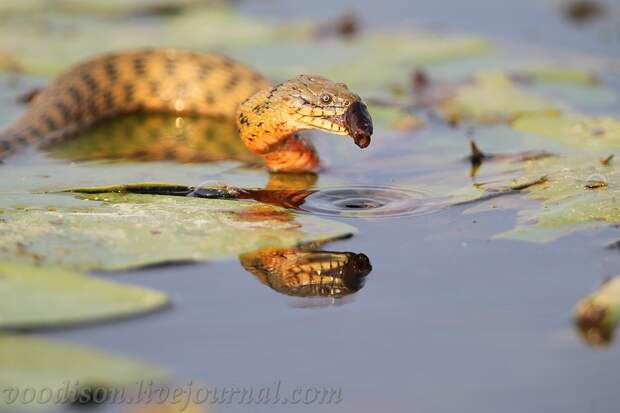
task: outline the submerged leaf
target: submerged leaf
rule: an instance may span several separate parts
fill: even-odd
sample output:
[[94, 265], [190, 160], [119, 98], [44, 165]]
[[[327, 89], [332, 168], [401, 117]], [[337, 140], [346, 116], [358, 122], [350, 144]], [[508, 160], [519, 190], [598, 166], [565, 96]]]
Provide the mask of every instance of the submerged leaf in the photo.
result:
[[[56, 405], [77, 400], [86, 390], [100, 388], [107, 389], [128, 387], [142, 381], [165, 379], [168, 374], [161, 369], [125, 358], [109, 355], [80, 346], [55, 342], [29, 336], [0, 334], [0, 410], [24, 409], [31, 410], [35, 408]], [[30, 398], [34, 395], [38, 396], [34, 401]]]
[[0, 328], [29, 328], [45, 326], [55, 326], [104, 320], [121, 317], [126, 317], [158, 309], [167, 304], [167, 297], [162, 293], [142, 288], [122, 285], [75, 273], [67, 270], [18, 264], [0, 263], [0, 290], [2, 297], [0, 301]]

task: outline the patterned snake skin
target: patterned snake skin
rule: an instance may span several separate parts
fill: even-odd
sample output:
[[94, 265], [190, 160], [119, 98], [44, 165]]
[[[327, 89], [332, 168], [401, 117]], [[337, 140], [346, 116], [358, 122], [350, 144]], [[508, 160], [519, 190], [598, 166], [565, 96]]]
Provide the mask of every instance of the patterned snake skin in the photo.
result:
[[267, 79], [248, 67], [220, 55], [173, 49], [155, 49], [106, 54], [79, 64], [63, 73], [46, 88], [32, 98], [26, 113], [0, 135], [0, 159], [18, 151], [28, 145], [48, 145], [76, 134], [103, 120], [122, 114], [141, 112], [162, 112], [176, 114], [191, 114], [235, 120], [243, 142], [251, 151], [262, 157], [270, 170], [288, 172], [312, 171], [318, 169], [318, 158], [311, 144], [295, 133], [304, 129], [320, 129], [336, 134], [352, 136], [359, 147], [366, 147], [370, 142], [372, 123], [365, 107], [358, 96], [350, 92], [344, 84], [332, 82], [319, 76], [302, 75], [273, 87]]

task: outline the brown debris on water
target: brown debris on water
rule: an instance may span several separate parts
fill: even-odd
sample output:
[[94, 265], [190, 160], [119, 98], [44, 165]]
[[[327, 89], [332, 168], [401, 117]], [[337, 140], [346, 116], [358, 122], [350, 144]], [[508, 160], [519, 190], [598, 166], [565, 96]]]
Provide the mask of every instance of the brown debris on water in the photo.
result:
[[606, 157], [600, 158], [600, 163], [604, 166], [609, 166], [612, 160], [613, 160], [615, 156], [616, 155], [612, 154]]
[[484, 162], [489, 161], [527, 162], [528, 161], [537, 160], [553, 156], [553, 154], [545, 151], [526, 151], [513, 154], [487, 154], [481, 150], [475, 140], [470, 139], [470, 155], [465, 158], [465, 160], [471, 163], [470, 176], [475, 177], [479, 169]]
[[607, 317], [607, 311], [600, 306], [591, 303], [582, 305], [576, 317], [575, 324], [582, 338], [591, 345], [596, 346], [608, 346], [613, 340], [614, 330], [607, 327], [604, 321]]
[[471, 139], [470, 142], [471, 156], [470, 154], [469, 158], [472, 164], [476, 164], [476, 163], [480, 164], [483, 160], [487, 158], [487, 157], [479, 148], [475, 140]]
[[142, 8], [134, 13], [134, 16], [139, 17], [164, 17], [177, 16], [183, 14], [188, 7], [188, 4], [185, 4], [177, 2], [161, 2], [163, 3], [158, 3], [147, 5]]
[[411, 84], [413, 93], [418, 93], [422, 92], [428, 88], [431, 82], [431, 81], [428, 75], [424, 70], [420, 69], [415, 69], [411, 76]]
[[465, 206], [473, 204], [478, 204], [504, 196], [518, 193], [533, 186], [542, 185], [548, 182], [548, 177], [544, 175], [537, 178], [523, 182], [514, 182], [509, 185], [505, 185], [498, 187], [487, 187], [487, 184], [481, 183], [474, 183], [473, 186], [477, 189], [485, 192], [484, 195], [474, 199], [455, 203], [451, 206]]
[[539, 185], [541, 185], [548, 182], [548, 177], [546, 176], [542, 176], [540, 177], [535, 179], [524, 183], [517, 183], [513, 184], [510, 186], [511, 190], [516, 191], [521, 191], [528, 188]]
[[315, 38], [337, 37], [352, 39], [360, 33], [361, 23], [357, 15], [351, 12], [348, 12], [330, 21], [319, 25], [315, 29]]
[[470, 177], [475, 177], [479, 169], [483, 162], [487, 157], [479, 148], [476, 142], [472, 138], [470, 141], [470, 147], [471, 153], [468, 159], [470, 160], [471, 166], [470, 173]]
[[583, 186], [587, 189], [599, 189], [606, 188], [608, 187], [608, 183], [604, 180], [592, 179], [594, 180], [590, 180]]
[[576, 0], [572, 1], [569, 1], [562, 5], [561, 11], [564, 17], [571, 22], [578, 24], [584, 24], [603, 17], [607, 14], [607, 9], [606, 5], [598, 1], [590, 0]]
[[591, 345], [596, 346], [606, 346], [612, 342], [614, 335], [614, 331], [617, 326], [620, 308], [620, 276], [615, 276], [604, 282], [595, 292], [579, 301], [576, 306], [574, 314], [574, 321], [579, 333], [584, 340]]
[[608, 245], [607, 244], [607, 248], [611, 250], [615, 250], [620, 251], [620, 240], [616, 241], [615, 241]]

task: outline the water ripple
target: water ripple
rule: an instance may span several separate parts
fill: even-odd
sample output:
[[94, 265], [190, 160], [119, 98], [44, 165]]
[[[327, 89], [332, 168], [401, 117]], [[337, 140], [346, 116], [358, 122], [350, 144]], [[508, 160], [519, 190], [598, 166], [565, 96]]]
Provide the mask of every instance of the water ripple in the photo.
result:
[[410, 215], [425, 215], [439, 210], [441, 206], [429, 193], [416, 189], [377, 186], [345, 186], [320, 189], [308, 196], [299, 209], [317, 215], [372, 218], [379, 217], [392, 217]]

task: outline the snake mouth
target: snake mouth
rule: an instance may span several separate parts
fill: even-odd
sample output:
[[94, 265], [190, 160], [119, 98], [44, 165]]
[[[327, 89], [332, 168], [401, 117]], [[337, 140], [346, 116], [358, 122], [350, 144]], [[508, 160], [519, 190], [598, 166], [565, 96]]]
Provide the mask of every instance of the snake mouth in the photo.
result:
[[340, 135], [350, 136], [358, 147], [363, 148], [368, 147], [371, 141], [371, 136], [373, 132], [373, 127], [372, 120], [366, 106], [363, 102], [358, 100], [349, 105], [344, 111], [343, 108], [324, 108], [306, 112], [298, 112], [301, 121], [306, 124], [316, 129], [324, 130], [328, 132]]

